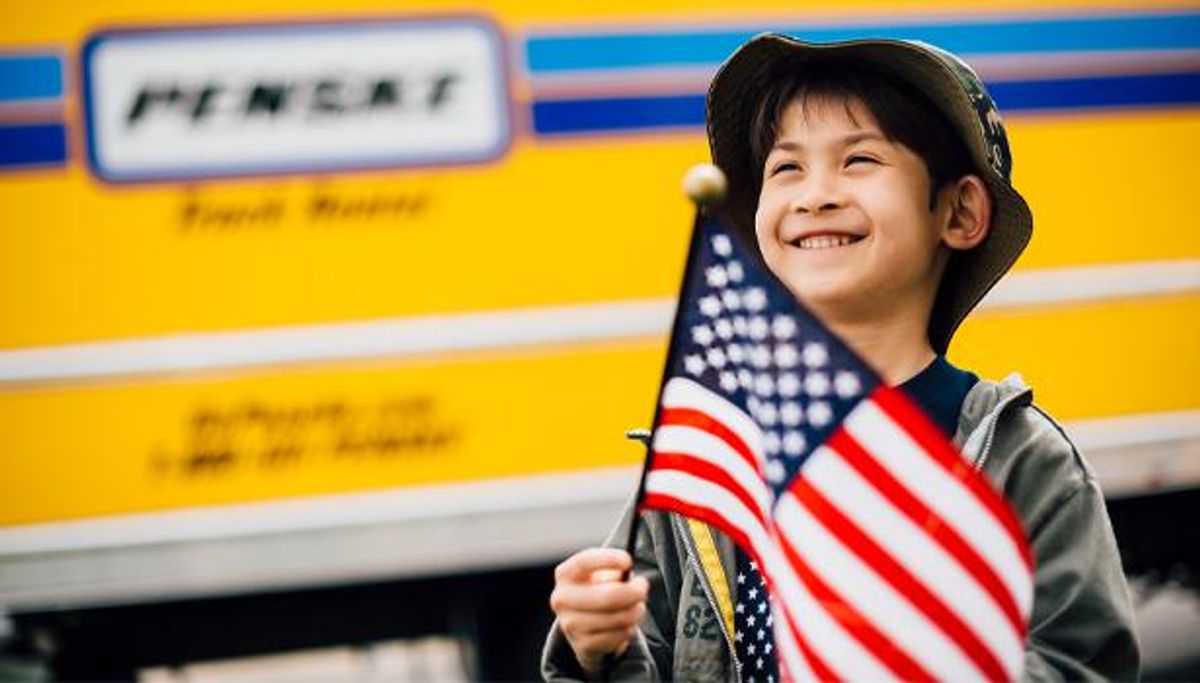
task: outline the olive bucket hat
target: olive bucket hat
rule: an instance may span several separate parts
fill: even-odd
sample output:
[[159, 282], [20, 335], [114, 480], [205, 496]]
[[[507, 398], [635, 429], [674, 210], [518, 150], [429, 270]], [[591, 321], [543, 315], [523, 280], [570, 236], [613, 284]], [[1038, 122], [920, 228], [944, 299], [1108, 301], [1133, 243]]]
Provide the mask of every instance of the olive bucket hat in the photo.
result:
[[919, 90], [940, 109], [968, 150], [976, 173], [984, 180], [994, 202], [989, 236], [972, 250], [955, 252], [946, 270], [934, 304], [927, 336], [936, 352], [944, 354], [959, 324], [1020, 256], [1032, 234], [1032, 215], [1026, 202], [1011, 184], [1012, 160], [1003, 124], [992, 100], [976, 73], [965, 63], [948, 52], [918, 41], [876, 39], [812, 44], [780, 34], [760, 34], [739, 48], [718, 70], [707, 95], [707, 133], [713, 161], [728, 177], [728, 195], [720, 210], [736, 229], [753, 241], [761, 170], [754, 165], [750, 144], [754, 115], [769, 83], [780, 75], [780, 69], [803, 69], [806, 58], [843, 59], [866, 64]]

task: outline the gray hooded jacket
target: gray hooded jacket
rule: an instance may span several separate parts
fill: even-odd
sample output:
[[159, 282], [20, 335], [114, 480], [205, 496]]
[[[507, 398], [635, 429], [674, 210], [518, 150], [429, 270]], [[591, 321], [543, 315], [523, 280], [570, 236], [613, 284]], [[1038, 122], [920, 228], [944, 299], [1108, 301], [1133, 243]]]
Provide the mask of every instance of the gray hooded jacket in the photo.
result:
[[[1032, 403], [1032, 391], [1014, 374], [999, 384], [980, 380], [964, 399], [955, 441], [968, 459], [989, 476], [1022, 518], [1035, 558], [1035, 594], [1023, 678], [1032, 681], [1072, 679], [1137, 679], [1140, 657], [1134, 631], [1132, 606], [1106, 509], [1093, 473], [1059, 426]], [[608, 670], [610, 680], [740, 681], [732, 638], [731, 590], [735, 565], [733, 544], [725, 535], [705, 525], [669, 513], [644, 512], [635, 553], [635, 572], [650, 579], [648, 609], [635, 640]], [[548, 635], [541, 668], [547, 681], [578, 680], [584, 678], [570, 645], [556, 624]], [[619, 546], [626, 536], [631, 513], [628, 508], [606, 544]]]

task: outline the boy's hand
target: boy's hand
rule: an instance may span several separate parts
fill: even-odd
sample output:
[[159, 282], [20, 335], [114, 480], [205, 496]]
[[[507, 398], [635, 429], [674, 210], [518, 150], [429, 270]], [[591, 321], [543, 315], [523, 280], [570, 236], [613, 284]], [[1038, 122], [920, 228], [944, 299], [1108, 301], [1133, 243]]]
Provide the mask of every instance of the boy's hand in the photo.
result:
[[607, 548], [590, 548], [576, 553], [555, 568], [555, 587], [550, 598], [550, 605], [557, 616], [560, 626], [584, 671], [593, 677], [602, 671], [606, 655], [623, 653], [636, 632], [637, 626], [645, 612], [649, 583], [644, 577], [633, 576], [629, 581], [621, 581], [622, 573], [633, 565], [630, 555], [622, 550]]

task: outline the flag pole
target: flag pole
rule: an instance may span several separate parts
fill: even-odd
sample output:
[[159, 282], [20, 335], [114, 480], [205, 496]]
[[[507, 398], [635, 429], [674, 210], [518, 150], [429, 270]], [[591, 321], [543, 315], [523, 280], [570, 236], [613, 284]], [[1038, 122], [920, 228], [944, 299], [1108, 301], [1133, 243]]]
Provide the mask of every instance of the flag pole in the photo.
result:
[[[683, 179], [683, 189], [696, 208], [696, 212], [680, 292], [681, 300], [693, 275], [694, 264], [698, 259], [702, 226], [702, 216], [706, 210], [716, 206], [724, 199], [727, 188], [727, 181], [722, 171], [713, 164], [697, 164], [689, 169]], [[626, 552], [633, 558], [640, 524], [640, 510], [645, 494], [646, 480], [653, 456], [652, 441], [653, 431], [640, 429], [626, 431], [626, 439], [641, 441], [645, 447], [643, 464], [625, 545]], [[678, 328], [683, 318], [677, 304], [660, 390], [664, 386], [675, 360], [675, 341], [680, 332]], [[656, 404], [652, 428], [657, 431], [661, 417], [661, 394]], [[627, 581], [631, 577], [632, 565], [623, 572], [622, 580]]]

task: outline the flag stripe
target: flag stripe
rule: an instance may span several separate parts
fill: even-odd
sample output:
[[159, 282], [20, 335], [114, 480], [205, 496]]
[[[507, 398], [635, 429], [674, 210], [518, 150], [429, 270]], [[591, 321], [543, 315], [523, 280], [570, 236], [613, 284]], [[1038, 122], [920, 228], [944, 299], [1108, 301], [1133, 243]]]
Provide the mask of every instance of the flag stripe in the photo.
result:
[[888, 553], [936, 595], [948, 597], [946, 608], [954, 611], [997, 656], [1000, 661], [1019, 661], [1023, 655], [1023, 637], [1017, 626], [1006, 618], [993, 598], [957, 560], [932, 538], [930, 534], [946, 528], [934, 518], [924, 527], [915, 523], [907, 513], [897, 508], [855, 468], [834, 444], [849, 439], [843, 432], [830, 439], [824, 453], [805, 466], [804, 477], [844, 514], [851, 519]]
[[[966, 571], [991, 599], [1017, 635], [1023, 632], [1018, 606], [1011, 593], [992, 568], [959, 533], [911, 491], [893, 477], [861, 444], [845, 431], [839, 429], [827, 443], [839, 456], [920, 530], [954, 559], [955, 563], [945, 566], [960, 567]], [[931, 569], [940, 566], [937, 562], [925, 562]]]
[[[866, 680], [888, 679], [888, 671], [866, 650], [850, 637], [816, 605], [815, 601], [799, 581], [794, 572], [762, 526], [735, 496], [715, 485], [689, 474], [671, 470], [659, 471], [655, 469], [646, 476], [646, 500], [648, 505], [674, 511], [709, 522], [726, 533], [754, 556], [769, 580], [770, 592], [779, 599], [789, 616], [786, 622], [792, 629], [796, 639], [818, 676], [824, 680], [854, 678]], [[834, 670], [829, 662], [835, 661], [842, 665], [840, 670]]]
[[[792, 493], [818, 523], [825, 527], [844, 547], [895, 591], [897, 598], [903, 599], [922, 613], [930, 625], [954, 644], [942, 643], [930, 648], [913, 648], [916, 653], [930, 652], [940, 657], [955, 646], [990, 680], [1006, 680], [1008, 675], [991, 650], [981, 642], [959, 616], [949, 608], [855, 523], [838, 509], [808, 478], [807, 467], [805, 475], [797, 478], [791, 488]], [[836, 457], [831, 453], [817, 453], [813, 459]], [[888, 622], [880, 621], [884, 628], [888, 628]]]
[[752, 472], [761, 477], [759, 464], [755, 455], [740, 437], [734, 432], [723, 424], [702, 411], [692, 408], [675, 407], [663, 409], [660, 421], [660, 428], [671, 425], [691, 427], [709, 433], [725, 442], [732, 451], [746, 463]]
[[[821, 676], [809, 665], [809, 661], [797, 643], [790, 625], [788, 627], [775, 629], [774, 631], [781, 674], [784, 680], [790, 679], [800, 681], [819, 681], [832, 680], [832, 678]], [[784, 614], [784, 607], [772, 598], [772, 614], [775, 622], [784, 623], [791, 618]], [[827, 674], [832, 673], [824, 669]]]
[[930, 459], [925, 452], [914, 440], [870, 399], [858, 405], [843, 422], [847, 431], [910, 491], [920, 491], [922, 499], [952, 527], [994, 567], [1002, 581], [1017, 603], [1020, 613], [1027, 613], [1032, 598], [1031, 575], [1018, 549], [1008, 542], [1009, 536], [1002, 526], [959, 481]]
[[688, 453], [677, 453], [655, 452], [655, 472], [675, 471], [690, 474], [722, 487], [734, 495], [760, 525], [766, 527], [768, 514], [759, 507], [757, 500], [749, 493], [728, 472], [719, 466]]
[[818, 601], [819, 605], [851, 635], [880, 659], [891, 671], [894, 677], [903, 680], [933, 680], [933, 675], [910, 657], [889, 637], [873, 626], [872, 619], [865, 616], [849, 601], [819, 577], [796, 550], [789, 536], [781, 509], [777, 517], [781, 531], [781, 546], [786, 556], [795, 568], [801, 580]]
[[748, 463], [719, 436], [694, 426], [683, 426], [672, 423], [668, 424], [665, 417], [656, 433], [653, 447], [655, 452], [686, 453], [722, 468], [753, 498], [755, 505], [761, 512], [764, 519], [769, 516], [771, 495], [758, 470]]
[[733, 431], [755, 457], [752, 459], [756, 462], [761, 458], [763, 437], [761, 429], [749, 416], [736, 406], [693, 380], [683, 377], [673, 377], [665, 385], [661, 402], [664, 409], [677, 408], [689, 408], [698, 410], [712, 417]]
[[962, 475], [965, 470], [974, 470], [962, 455], [958, 453], [926, 415], [898, 391], [887, 387], [880, 387], [870, 398], [901, 427], [952, 476], [960, 480], [991, 513], [995, 520], [1001, 524], [1028, 571], [1032, 571], [1033, 564], [1032, 555], [1024, 539], [1024, 533], [1020, 522], [1012, 510], [999, 495], [982, 477]]

